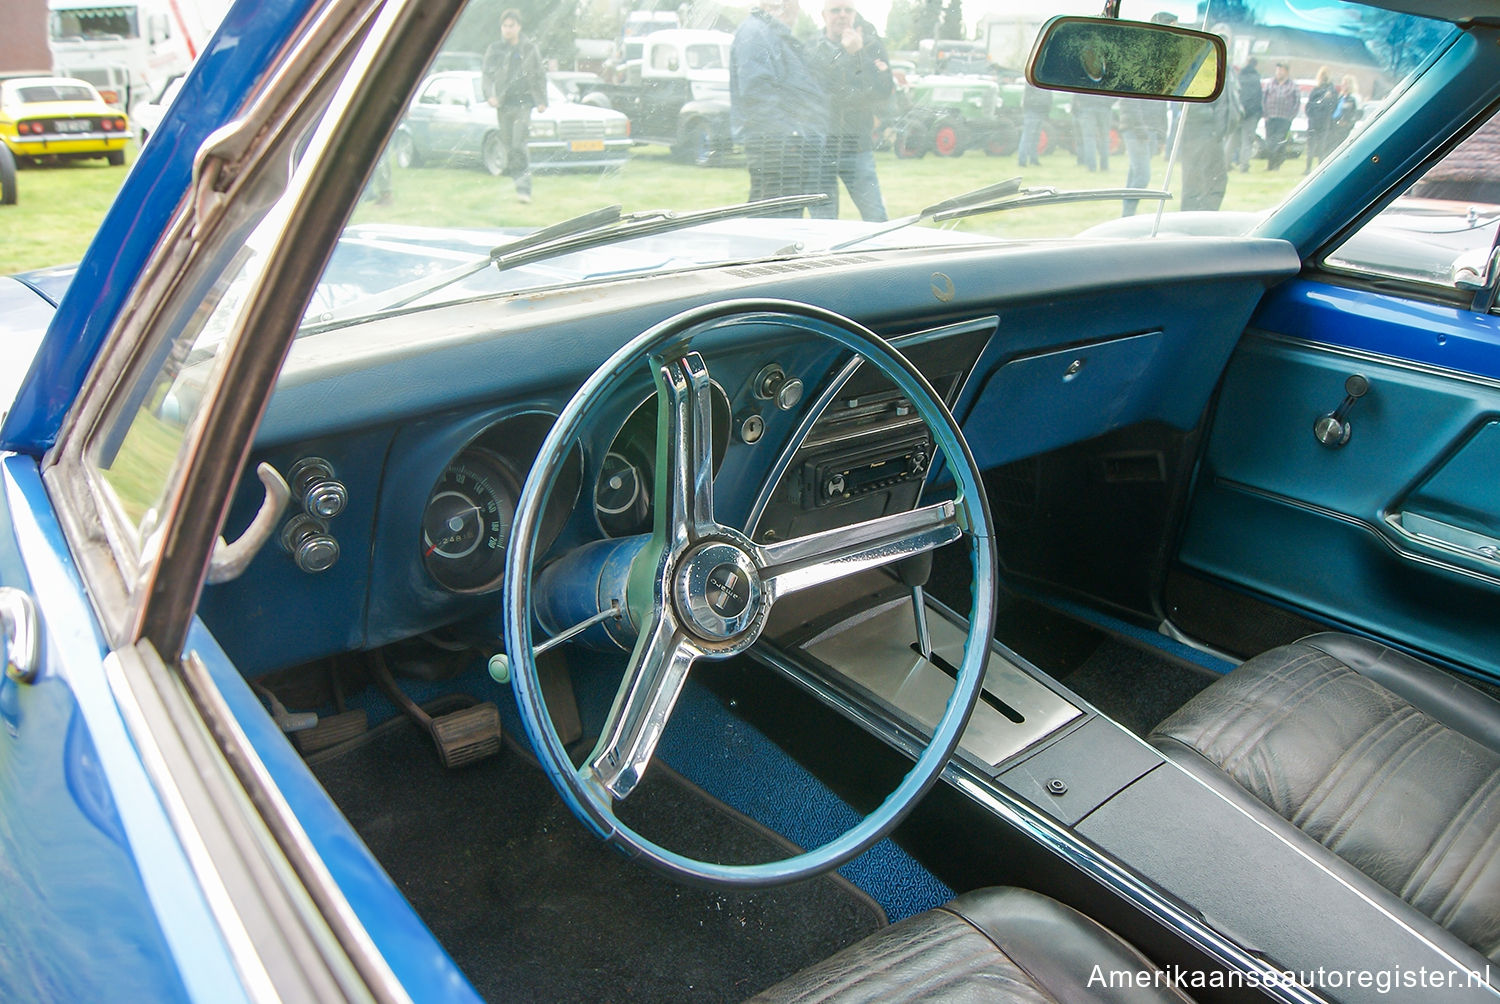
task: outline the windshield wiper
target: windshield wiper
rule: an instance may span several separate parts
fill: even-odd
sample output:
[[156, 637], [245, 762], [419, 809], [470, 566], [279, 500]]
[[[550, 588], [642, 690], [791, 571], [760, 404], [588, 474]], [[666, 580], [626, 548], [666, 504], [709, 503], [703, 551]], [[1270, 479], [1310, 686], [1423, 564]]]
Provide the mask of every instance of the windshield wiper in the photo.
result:
[[828, 198], [822, 194], [780, 197], [689, 212], [660, 210], [638, 212], [622, 216], [616, 223], [562, 236], [519, 249], [509, 244], [492, 252], [492, 262], [501, 271], [544, 259], [642, 237], [668, 233], [719, 220], [759, 216], [820, 204]]
[[401, 308], [494, 266], [499, 271], [577, 251], [688, 228], [722, 219], [759, 216], [825, 202], [826, 195], [815, 194], [775, 198], [684, 213], [665, 210], [652, 210], [623, 214], [619, 205], [601, 208], [538, 230], [492, 248], [488, 254], [439, 274], [425, 276], [351, 303], [342, 309], [323, 313], [306, 328], [332, 326], [351, 319], [371, 316]]
[[[1021, 191], [1021, 178], [1015, 177], [961, 194], [924, 208], [914, 214], [891, 221], [885, 226], [866, 232], [848, 240], [830, 246], [824, 251], [833, 252], [863, 243], [876, 237], [931, 219], [937, 218], [939, 214], [986, 200], [1012, 195]], [[793, 245], [783, 250], [782, 254], [789, 254], [802, 249], [798, 245]]]
[[936, 214], [931, 218], [936, 222], [945, 222], [990, 213], [1029, 207], [1091, 201], [1122, 200], [1151, 200], [1166, 201], [1174, 198], [1169, 191], [1135, 188], [1093, 189], [1064, 191], [1050, 187], [1021, 189], [1011, 197], [992, 202], [949, 209]]
[[613, 225], [621, 219], [621, 206], [613, 204], [537, 230], [492, 249], [488, 254], [435, 275], [426, 275], [356, 301], [340, 309], [320, 314], [314, 324], [304, 324], [308, 328], [335, 325], [352, 318], [370, 316], [405, 306], [423, 297], [461, 281], [492, 266], [497, 255], [540, 245], [576, 234], [588, 232]]
[[1173, 196], [1168, 191], [1133, 188], [1123, 188], [1064, 191], [1051, 187], [1021, 188], [1019, 178], [1013, 178], [936, 204], [882, 227], [828, 247], [827, 252], [839, 251], [860, 244], [887, 233], [927, 220], [940, 223], [1019, 208], [1075, 202], [1127, 199], [1136, 200], [1170, 200]]

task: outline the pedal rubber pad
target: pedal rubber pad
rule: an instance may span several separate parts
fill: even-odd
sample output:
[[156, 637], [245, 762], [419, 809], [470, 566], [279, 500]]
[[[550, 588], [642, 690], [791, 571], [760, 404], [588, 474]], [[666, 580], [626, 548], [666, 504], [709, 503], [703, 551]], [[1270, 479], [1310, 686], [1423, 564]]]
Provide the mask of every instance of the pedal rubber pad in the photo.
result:
[[431, 718], [431, 733], [445, 768], [455, 768], [474, 763], [500, 752], [503, 732], [498, 708], [493, 702], [484, 702], [470, 707]]

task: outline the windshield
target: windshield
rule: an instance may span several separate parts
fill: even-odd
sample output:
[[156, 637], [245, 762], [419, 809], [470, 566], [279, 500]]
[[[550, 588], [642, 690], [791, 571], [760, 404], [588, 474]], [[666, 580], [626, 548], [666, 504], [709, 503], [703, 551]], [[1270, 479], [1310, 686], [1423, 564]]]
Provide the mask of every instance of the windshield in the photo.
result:
[[[529, 11], [568, 9], [507, 28], [490, 5], [471, 5], [430, 65], [444, 68], [419, 83], [310, 305], [305, 333], [371, 316], [475, 297], [775, 257], [959, 242], [1134, 238], [1154, 233], [1242, 233], [1351, 144], [1455, 30], [1448, 24], [1325, 0], [1248, 0], [1206, 5], [1127, 1], [1123, 16], [1211, 30], [1223, 37], [1228, 57], [1224, 94], [1208, 105], [1042, 91], [1018, 77], [1046, 15], [1007, 1], [953, 5], [964, 44], [935, 44], [919, 3], [769, 0], [754, 10], [721, 7], [646, 34], [646, 58], [628, 58], [629, 25], [602, 8], [584, 19], [568, 5], [532, 4]], [[723, 215], [684, 229], [578, 241], [496, 269], [485, 262], [517, 239], [610, 206], [627, 218], [644, 213], [678, 214], [809, 192], [828, 196], [821, 204]], [[1017, 199], [1010, 212], [920, 214], [925, 207], [1017, 177], [1022, 193], [1108, 191], [1098, 197]], [[964, 55], [937, 69], [933, 52]]]

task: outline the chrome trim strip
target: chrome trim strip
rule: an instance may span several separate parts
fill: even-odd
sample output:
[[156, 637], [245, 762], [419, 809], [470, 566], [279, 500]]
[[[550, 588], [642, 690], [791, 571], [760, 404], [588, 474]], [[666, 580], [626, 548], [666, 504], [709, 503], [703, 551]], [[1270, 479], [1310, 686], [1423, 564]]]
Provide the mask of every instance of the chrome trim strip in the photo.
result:
[[1315, 515], [1339, 521], [1369, 534], [1389, 549], [1396, 557], [1413, 564], [1423, 565], [1468, 578], [1489, 586], [1500, 587], [1500, 577], [1489, 575], [1403, 549], [1377, 526], [1365, 520], [1319, 505], [1223, 477], [1214, 477], [1214, 485], [1230, 490], [1271, 501]]
[[1479, 386], [1489, 390], [1500, 391], [1500, 379], [1486, 377], [1366, 350], [1331, 344], [1301, 337], [1282, 334], [1257, 328], [1248, 330], [1246, 336], [1268, 342], [1388, 366], [1392, 368]]
[[274, 1002], [280, 998], [199, 828], [180, 791], [121, 662], [119, 652], [110, 652], [103, 661], [104, 673], [127, 730], [139, 752], [141, 761], [177, 837], [203, 895], [219, 927], [227, 949], [245, 985], [246, 993], [252, 1000]]
[[318, 917], [331, 928], [337, 942], [377, 1001], [405, 1004], [411, 1000], [335, 880], [216, 685], [197, 652], [188, 652], [181, 661], [182, 677], [190, 698], [197, 704], [205, 722], [212, 723], [216, 743], [228, 753], [227, 763], [240, 782], [319, 911]]

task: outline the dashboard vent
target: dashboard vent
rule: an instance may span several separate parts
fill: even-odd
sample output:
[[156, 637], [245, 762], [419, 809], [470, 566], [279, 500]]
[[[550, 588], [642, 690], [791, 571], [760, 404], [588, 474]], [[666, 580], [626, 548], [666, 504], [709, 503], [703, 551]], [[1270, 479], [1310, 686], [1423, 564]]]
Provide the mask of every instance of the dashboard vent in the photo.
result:
[[838, 255], [840, 256], [813, 257], [746, 266], [728, 270], [729, 274], [738, 277], [751, 278], [775, 275], [801, 271], [860, 264], [876, 261], [876, 257], [872, 255]]

